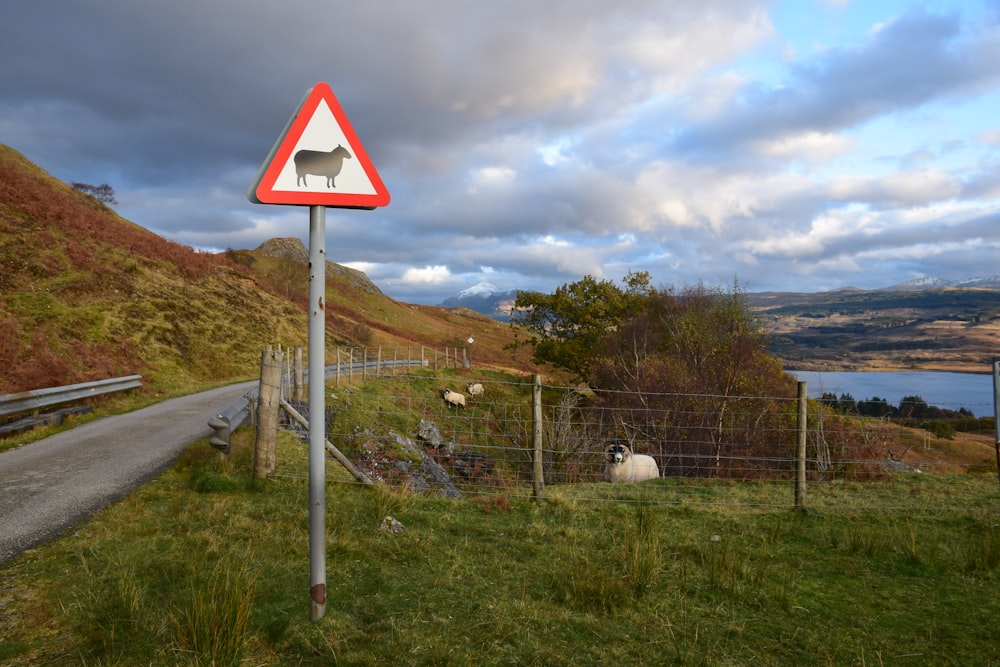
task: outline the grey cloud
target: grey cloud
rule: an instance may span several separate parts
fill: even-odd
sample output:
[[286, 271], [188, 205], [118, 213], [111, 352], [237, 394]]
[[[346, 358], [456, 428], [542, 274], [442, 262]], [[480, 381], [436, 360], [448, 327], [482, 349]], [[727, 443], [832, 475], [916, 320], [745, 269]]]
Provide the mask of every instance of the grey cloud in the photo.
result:
[[[865, 263], [857, 240], [832, 240], [820, 251], [800, 258], [748, 253], [748, 245], [776, 235], [792, 238], [807, 232], [816, 219], [839, 215], [853, 200], [886, 217], [898, 207], [981, 197], [983, 220], [996, 208], [997, 166], [987, 161], [944, 169], [937, 164], [961, 136], [926, 138], [888, 158], [901, 165], [894, 179], [869, 177], [837, 190], [837, 177], [788, 174], [788, 159], [753, 154], [755, 143], [805, 132], [841, 132], [901, 110], [998, 89], [1000, 43], [994, 17], [908, 12], [856, 47], [836, 47], [787, 66], [782, 90], [748, 81], [735, 102], [694, 120], [686, 112], [706, 97], [718, 104], [717, 79], [741, 55], [760, 55], [776, 41], [765, 0], [582, 0], [572, 3], [473, 3], [457, 0], [419, 2], [318, 0], [137, 3], [130, 0], [15, 2], [0, 23], [0, 139], [63, 180], [112, 184], [125, 216], [174, 240], [203, 247], [255, 247], [271, 236], [308, 237], [306, 209], [250, 205], [243, 193], [304, 92], [317, 81], [329, 81], [393, 197], [385, 210], [329, 212], [327, 250], [335, 262], [367, 262], [395, 297], [434, 303], [492, 271], [498, 286], [548, 290], [593, 270], [618, 280], [628, 270], [652, 270], [657, 283], [744, 280], [777, 289], [787, 272], [797, 284], [830, 285], [838, 279], [879, 278], [890, 269]], [[922, 231], [885, 232], [873, 241], [872, 252], [928, 242], [945, 233], [943, 225]], [[438, 284], [408, 283], [401, 278], [409, 267], [446, 266], [451, 275]], [[985, 237], [965, 208], [946, 233]], [[934, 187], [912, 187], [916, 168], [940, 175]], [[557, 247], [539, 242], [546, 236], [571, 244]], [[687, 218], [675, 215], [674, 204], [685, 206]]]
[[733, 107], [719, 118], [705, 121], [680, 134], [677, 143], [678, 151], [693, 156], [741, 151], [756, 141], [807, 131], [837, 131], [900, 109], [915, 109], [933, 100], [983, 91], [1000, 81], [1000, 53], [998, 49], [998, 25], [986, 25], [970, 36], [963, 34], [958, 14], [938, 15], [917, 11], [894, 19], [859, 47], [835, 48], [790, 67], [787, 84], [777, 88], [751, 84]]

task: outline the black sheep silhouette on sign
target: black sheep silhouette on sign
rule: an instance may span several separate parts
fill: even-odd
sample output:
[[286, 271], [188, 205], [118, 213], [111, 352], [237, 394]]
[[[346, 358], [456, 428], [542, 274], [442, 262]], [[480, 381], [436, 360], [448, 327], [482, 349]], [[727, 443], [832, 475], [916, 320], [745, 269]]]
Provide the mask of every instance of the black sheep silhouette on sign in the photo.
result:
[[341, 172], [344, 159], [352, 159], [351, 155], [343, 146], [339, 145], [333, 150], [328, 152], [309, 150], [299, 150], [294, 157], [294, 161], [297, 178], [297, 187], [300, 183], [307, 188], [306, 174], [325, 176], [327, 180], [327, 188], [335, 187], [335, 178]]

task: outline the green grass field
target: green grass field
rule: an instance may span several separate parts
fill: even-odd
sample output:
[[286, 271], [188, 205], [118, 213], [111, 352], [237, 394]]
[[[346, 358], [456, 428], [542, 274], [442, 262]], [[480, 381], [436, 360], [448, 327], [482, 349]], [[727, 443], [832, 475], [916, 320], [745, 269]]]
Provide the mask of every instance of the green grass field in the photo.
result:
[[[451, 500], [350, 484], [339, 469], [328, 467], [327, 566], [328, 604], [323, 620], [309, 620], [308, 487], [301, 479], [252, 480], [247, 434], [225, 461], [203, 442], [192, 445], [175, 469], [58, 539], [0, 567], [0, 664], [401, 665], [901, 665], [1000, 665], [1000, 642], [993, 626], [1000, 609], [1000, 498], [996, 477], [984, 475], [926, 475], [882, 485], [875, 496], [857, 486], [857, 503], [823, 502], [824, 494], [852, 494], [851, 485], [812, 485], [806, 513], [760, 504], [761, 484], [692, 483], [668, 479], [636, 486], [580, 485], [547, 488], [544, 502], [503, 492]], [[914, 509], [913, 496], [981, 498], [966, 509]], [[279, 444], [284, 460], [305, 456], [304, 446], [284, 434]], [[388, 514], [406, 527], [399, 536], [378, 529]], [[894, 501], [910, 510], [889, 510]]]

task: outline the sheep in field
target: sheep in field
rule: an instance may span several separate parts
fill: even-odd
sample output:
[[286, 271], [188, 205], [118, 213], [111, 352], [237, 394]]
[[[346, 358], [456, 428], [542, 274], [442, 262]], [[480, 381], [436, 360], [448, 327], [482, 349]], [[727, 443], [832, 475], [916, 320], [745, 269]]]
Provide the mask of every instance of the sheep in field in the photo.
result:
[[481, 396], [484, 391], [483, 385], [481, 383], [477, 383], [469, 382], [467, 386], [467, 390], [470, 396], [475, 397]]
[[604, 476], [606, 481], [614, 483], [624, 483], [639, 482], [650, 479], [655, 479], [659, 477], [658, 467], [654, 458], [643, 454], [634, 454], [627, 445], [613, 444], [607, 447], [605, 454], [606, 462]]
[[443, 392], [443, 398], [447, 404], [457, 407], [466, 407], [465, 396], [460, 393], [451, 391], [450, 389], [446, 388]]

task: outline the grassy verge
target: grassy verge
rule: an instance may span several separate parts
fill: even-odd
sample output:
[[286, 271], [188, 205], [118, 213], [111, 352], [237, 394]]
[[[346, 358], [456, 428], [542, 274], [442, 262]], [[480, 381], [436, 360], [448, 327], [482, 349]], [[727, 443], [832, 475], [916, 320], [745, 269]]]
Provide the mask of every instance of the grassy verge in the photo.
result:
[[[1000, 608], [1000, 500], [992, 477], [965, 475], [922, 476], [920, 493], [930, 496], [964, 484], [975, 487], [983, 503], [965, 510], [896, 513], [877, 506], [798, 513], [755, 505], [761, 487], [751, 484], [706, 485], [705, 502], [692, 502], [686, 483], [670, 479], [640, 486], [580, 485], [548, 488], [545, 502], [499, 494], [451, 500], [350, 485], [336, 468], [329, 468], [327, 539], [328, 605], [324, 620], [309, 622], [308, 488], [304, 480], [252, 480], [247, 439], [224, 461], [203, 442], [191, 447], [175, 469], [75, 530], [0, 568], [0, 664], [347, 664], [351, 665], [664, 664], [987, 664], [1000, 648], [991, 626]], [[888, 484], [878, 502], [915, 493], [909, 484]], [[304, 446], [288, 438], [280, 442], [284, 459], [305, 456]], [[388, 514], [406, 526], [399, 536], [378, 529]], [[817, 507], [824, 493], [848, 493], [848, 488], [811, 487]]]

